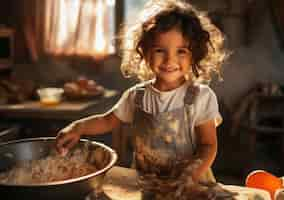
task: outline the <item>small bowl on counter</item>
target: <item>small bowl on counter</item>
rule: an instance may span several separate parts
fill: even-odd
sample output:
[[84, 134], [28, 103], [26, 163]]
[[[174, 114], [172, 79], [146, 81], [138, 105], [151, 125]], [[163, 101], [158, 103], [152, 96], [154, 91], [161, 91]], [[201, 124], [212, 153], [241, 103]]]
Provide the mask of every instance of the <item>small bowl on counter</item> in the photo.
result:
[[64, 91], [62, 88], [49, 87], [47, 88], [41, 88], [37, 90], [37, 93], [39, 97], [40, 101], [41, 104], [46, 106], [50, 106], [57, 105], [62, 101], [62, 98]]

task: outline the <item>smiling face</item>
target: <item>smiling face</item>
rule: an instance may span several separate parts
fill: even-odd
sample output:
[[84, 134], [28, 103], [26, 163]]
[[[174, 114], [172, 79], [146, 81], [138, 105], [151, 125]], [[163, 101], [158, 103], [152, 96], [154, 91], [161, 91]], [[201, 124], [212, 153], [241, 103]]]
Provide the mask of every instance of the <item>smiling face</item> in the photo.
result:
[[148, 65], [155, 74], [156, 78], [155, 86], [159, 89], [163, 91], [170, 90], [178, 87], [183, 84], [185, 80], [185, 76], [191, 68], [192, 60], [192, 55], [189, 49], [189, 41], [186, 40], [178, 29], [174, 28], [166, 32], [157, 33], [155, 38], [153, 42], [150, 46], [146, 54], [146, 61]]

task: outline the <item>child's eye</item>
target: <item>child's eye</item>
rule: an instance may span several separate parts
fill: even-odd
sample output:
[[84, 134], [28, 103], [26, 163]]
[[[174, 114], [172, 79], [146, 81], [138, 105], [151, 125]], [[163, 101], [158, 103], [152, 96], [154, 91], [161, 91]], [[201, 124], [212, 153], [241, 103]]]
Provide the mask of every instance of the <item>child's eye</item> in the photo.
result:
[[153, 52], [158, 53], [164, 53], [164, 49], [158, 48], [157, 48], [153, 50], [155, 51]]
[[185, 54], [186, 54], [190, 51], [187, 49], [178, 49], [178, 52], [177, 53], [182, 55]]

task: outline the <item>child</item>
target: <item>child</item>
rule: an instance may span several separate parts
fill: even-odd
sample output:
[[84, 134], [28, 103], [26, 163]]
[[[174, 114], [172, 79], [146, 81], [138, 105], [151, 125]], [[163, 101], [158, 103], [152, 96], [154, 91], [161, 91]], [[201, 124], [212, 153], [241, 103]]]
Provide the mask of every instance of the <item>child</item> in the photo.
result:
[[[126, 76], [137, 76], [143, 82], [125, 92], [116, 106], [110, 111], [102, 115], [92, 116], [74, 122], [62, 130], [57, 137], [57, 147], [60, 152], [64, 152], [76, 144], [82, 135], [95, 135], [109, 132], [123, 122], [132, 124], [133, 128], [131, 133], [133, 137], [135, 167], [143, 176], [148, 178], [168, 181], [172, 183], [167, 185], [175, 186], [179, 177], [185, 177], [186, 171], [190, 173], [194, 181], [204, 180], [216, 156], [217, 148], [216, 128], [220, 123], [222, 119], [219, 113], [217, 99], [213, 91], [200, 81], [209, 81], [213, 72], [219, 72], [226, 53], [222, 49], [223, 37], [219, 30], [204, 16], [199, 13], [190, 5], [181, 1], [168, 0], [158, 1], [153, 0], [147, 3], [137, 23], [125, 33], [123, 40], [123, 51], [122, 70]], [[200, 162], [195, 168], [189, 167], [196, 162]], [[212, 176], [211, 179], [207, 176], [206, 181], [212, 181]]]

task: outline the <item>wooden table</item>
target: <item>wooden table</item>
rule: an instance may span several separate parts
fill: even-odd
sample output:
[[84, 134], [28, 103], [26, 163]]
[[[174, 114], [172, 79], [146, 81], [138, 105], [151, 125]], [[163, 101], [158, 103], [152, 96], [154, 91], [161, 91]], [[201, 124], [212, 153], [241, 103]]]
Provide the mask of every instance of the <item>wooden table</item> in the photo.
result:
[[[18, 104], [2, 105], [0, 107], [0, 113], [1, 123], [10, 123], [19, 125], [21, 127], [20, 134], [20, 138], [35, 137], [56, 136], [57, 132], [71, 122], [91, 115], [104, 113], [105, 112], [112, 108], [119, 99], [121, 95], [121, 92], [113, 90], [106, 90], [103, 96], [95, 98], [91, 100], [78, 102], [72, 101], [66, 101], [66, 100], [55, 106], [45, 106], [41, 105], [39, 101], [30, 101]], [[117, 144], [112, 145], [117, 147]], [[113, 139], [111, 142], [115, 142]]]
[[68, 101], [66, 100], [55, 106], [45, 106], [41, 105], [39, 101], [29, 101], [18, 104], [0, 105], [0, 114], [1, 118], [26, 119], [26, 118], [33, 119], [53, 119], [66, 120], [70, 121], [75, 120], [94, 114], [99, 114], [107, 111], [112, 108], [113, 105], [119, 100], [120, 94], [118, 91], [111, 90], [107, 90], [103, 96], [95, 98], [90, 100], [84, 101]]
[[[141, 200], [142, 195], [141, 190], [137, 183], [137, 175], [136, 170], [132, 169], [115, 166], [107, 172], [104, 182], [102, 187], [105, 194], [113, 200]], [[268, 192], [263, 190], [249, 188], [241, 186], [233, 185], [229, 185], [221, 184], [224, 188], [233, 192], [239, 193], [235, 200], [271, 200], [270, 196]]]

